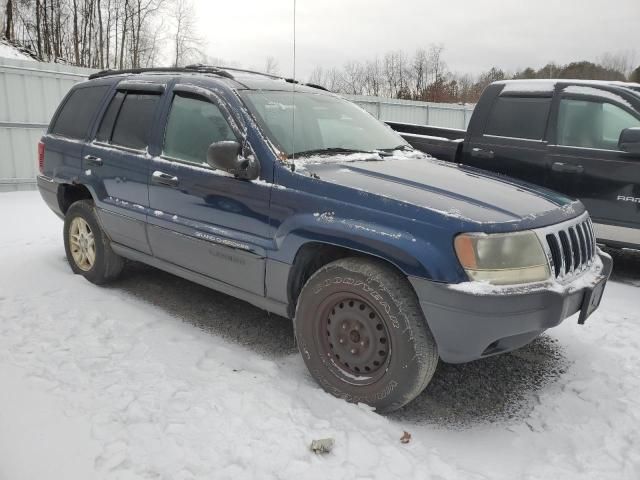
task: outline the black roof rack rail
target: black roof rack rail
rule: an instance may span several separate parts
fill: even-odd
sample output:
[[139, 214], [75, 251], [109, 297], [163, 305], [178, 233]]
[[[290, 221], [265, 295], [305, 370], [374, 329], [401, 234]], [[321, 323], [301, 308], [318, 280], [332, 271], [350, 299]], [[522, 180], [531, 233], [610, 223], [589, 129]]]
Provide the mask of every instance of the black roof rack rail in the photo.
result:
[[330, 90], [324, 86], [312, 83], [306, 83], [303, 85], [313, 88], [323, 90], [329, 92], [330, 92]]
[[140, 68], [117, 70], [105, 70], [89, 75], [89, 80], [111, 76], [125, 74], [160, 73], [204, 73], [215, 74], [230, 79], [234, 79], [232, 72], [246, 73], [259, 75], [276, 80], [282, 80], [292, 84], [299, 84], [329, 92], [330, 90], [320, 85], [309, 83], [302, 83], [292, 78], [287, 78], [272, 74], [251, 70], [233, 67], [215, 66], [200, 64], [193, 64], [182, 67], [158, 67]]
[[283, 77], [277, 75], [256, 71], [252, 70], [233, 67], [219, 66], [209, 66], [209, 68], [216, 68], [222, 70], [234, 72], [247, 73], [259, 75], [268, 77], [274, 79], [283, 79]]
[[223, 69], [217, 67], [201, 65], [191, 65], [184, 67], [161, 67], [139, 68], [116, 70], [105, 70], [89, 75], [89, 80], [105, 77], [123, 74], [161, 73], [206, 73], [215, 74], [227, 78], [233, 79], [233, 75]]
[[293, 78], [288, 78], [277, 75], [253, 70], [234, 67], [218, 66], [210, 66], [199, 64], [191, 65], [186, 68], [212, 68], [227, 71], [252, 74], [264, 76], [276, 80], [283, 80], [289, 83], [294, 84], [298, 84], [325, 91], [330, 92], [330, 90], [323, 86], [317, 84], [311, 83], [303, 83]]

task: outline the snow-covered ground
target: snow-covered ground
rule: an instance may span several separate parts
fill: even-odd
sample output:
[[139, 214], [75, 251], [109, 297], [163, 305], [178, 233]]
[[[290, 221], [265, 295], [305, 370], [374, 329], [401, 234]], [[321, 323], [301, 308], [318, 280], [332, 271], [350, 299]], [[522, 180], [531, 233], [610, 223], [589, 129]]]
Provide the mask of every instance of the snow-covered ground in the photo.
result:
[[6, 58], [20, 60], [33, 60], [33, 58], [20, 51], [19, 49], [0, 39], [0, 58]]
[[[96, 287], [70, 272], [64, 256], [60, 220], [48, 211], [36, 192], [0, 193], [0, 480], [113, 478], [206, 479], [282, 478], [303, 479], [401, 478], [406, 479], [640, 479], [640, 259], [621, 255], [616, 279], [609, 284], [601, 309], [581, 328], [572, 318], [529, 347], [513, 353], [461, 366], [441, 365], [431, 385], [415, 402], [393, 416], [383, 417], [365, 407], [347, 404], [322, 392], [310, 378], [294, 347], [291, 322], [266, 314], [246, 304], [139, 264], [128, 267], [122, 280], [106, 288]], [[326, 437], [336, 438], [333, 452], [322, 457], [309, 452], [310, 441]], [[413, 435], [409, 445], [399, 442], [404, 430]]]

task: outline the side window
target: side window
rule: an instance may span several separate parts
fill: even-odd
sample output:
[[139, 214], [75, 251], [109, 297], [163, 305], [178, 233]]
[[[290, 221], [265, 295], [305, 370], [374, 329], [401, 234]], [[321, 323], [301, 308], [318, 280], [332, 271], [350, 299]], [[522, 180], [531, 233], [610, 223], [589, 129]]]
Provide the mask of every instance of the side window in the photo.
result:
[[163, 153], [166, 156], [199, 164], [206, 162], [207, 150], [211, 143], [226, 140], [237, 140], [232, 130], [218, 107], [210, 102], [188, 96], [176, 95], [173, 101], [166, 128]]
[[603, 106], [603, 141], [608, 144], [614, 144], [616, 149], [618, 148], [618, 144], [621, 132], [627, 128], [640, 127], [640, 118], [637, 118], [627, 111], [617, 106], [610, 103], [605, 103]]
[[[148, 144], [154, 114], [161, 95], [156, 94], [132, 92], [124, 93], [119, 92], [112, 101], [104, 117], [98, 133], [98, 137], [113, 144], [139, 150], [143, 150]], [[110, 140], [109, 135], [111, 118], [115, 119]], [[118, 109], [118, 102], [122, 103]]]
[[113, 99], [111, 101], [104, 116], [103, 117], [98, 131], [96, 136], [96, 140], [102, 142], [110, 142], [116, 118], [119, 112], [125, 96], [125, 92], [117, 92]]
[[73, 91], [65, 103], [57, 117], [51, 129], [51, 133], [75, 139], [84, 139], [89, 127], [94, 114], [110, 86], [99, 86], [79, 88]]
[[559, 106], [557, 133], [559, 145], [610, 150], [617, 150], [620, 133], [624, 128], [640, 127], [640, 120], [622, 108], [611, 103], [585, 100], [567, 99], [562, 99]]
[[550, 109], [551, 98], [533, 97], [498, 97], [494, 105], [487, 124], [485, 134], [506, 137], [536, 140], [543, 140]]

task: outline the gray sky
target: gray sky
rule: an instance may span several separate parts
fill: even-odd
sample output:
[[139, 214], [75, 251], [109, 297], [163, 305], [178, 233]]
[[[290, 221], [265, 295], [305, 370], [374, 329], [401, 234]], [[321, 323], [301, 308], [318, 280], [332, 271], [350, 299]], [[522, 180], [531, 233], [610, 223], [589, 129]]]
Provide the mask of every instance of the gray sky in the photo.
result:
[[[595, 60], [605, 52], [635, 54], [635, 64], [640, 64], [640, 0], [533, 0], [525, 2], [514, 0], [459, 0], [455, 1], [409, 0], [297, 0], [297, 78], [306, 78], [317, 64], [325, 67], [340, 66], [350, 59], [364, 60], [397, 48], [412, 54], [417, 48], [440, 42], [445, 47], [444, 58], [450, 71], [478, 73], [494, 65], [511, 71], [528, 66], [540, 67], [553, 60], [560, 63], [584, 59]], [[240, 0], [220, 2], [215, 0], [194, 0], [200, 35], [207, 40], [207, 52], [212, 56], [235, 62], [243, 66], [264, 69], [266, 56], [277, 58], [281, 74], [291, 76], [293, 49], [293, 0]]]

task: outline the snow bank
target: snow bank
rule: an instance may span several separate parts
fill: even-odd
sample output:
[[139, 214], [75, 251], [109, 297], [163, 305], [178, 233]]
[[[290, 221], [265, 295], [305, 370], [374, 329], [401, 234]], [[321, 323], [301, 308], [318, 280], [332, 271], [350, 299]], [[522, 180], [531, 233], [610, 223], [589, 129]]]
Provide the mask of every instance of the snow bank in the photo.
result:
[[17, 48], [9, 44], [4, 41], [0, 40], [0, 58], [5, 58], [21, 60], [34, 60], [33, 58], [23, 53]]
[[[613, 282], [607, 289], [601, 309], [580, 329], [574, 319], [551, 331], [551, 339], [517, 353], [462, 366], [441, 366], [430, 388], [413, 403], [392, 417], [383, 417], [365, 407], [345, 403], [326, 394], [313, 382], [293, 347], [290, 323], [275, 320], [246, 304], [171, 277], [162, 282], [154, 269], [137, 278], [101, 289], [72, 274], [64, 257], [61, 235], [62, 223], [47, 210], [36, 192], [0, 193], [0, 448], [0, 478], [15, 480], [37, 478], [92, 479], [97, 478], [250, 479], [511, 479], [515, 478], [636, 479], [640, 477], [640, 306], [636, 287]], [[312, 439], [335, 438], [332, 453], [320, 457], [308, 450]], [[285, 351], [261, 348], [277, 328], [284, 336]], [[461, 410], [475, 414], [467, 424], [453, 420]], [[213, 318], [220, 323], [218, 332], [198, 326]], [[197, 306], [196, 322], [179, 312]], [[413, 435], [410, 444], [399, 443], [404, 430]], [[221, 332], [235, 329], [237, 340]], [[151, 291], [140, 286], [151, 282]]]

